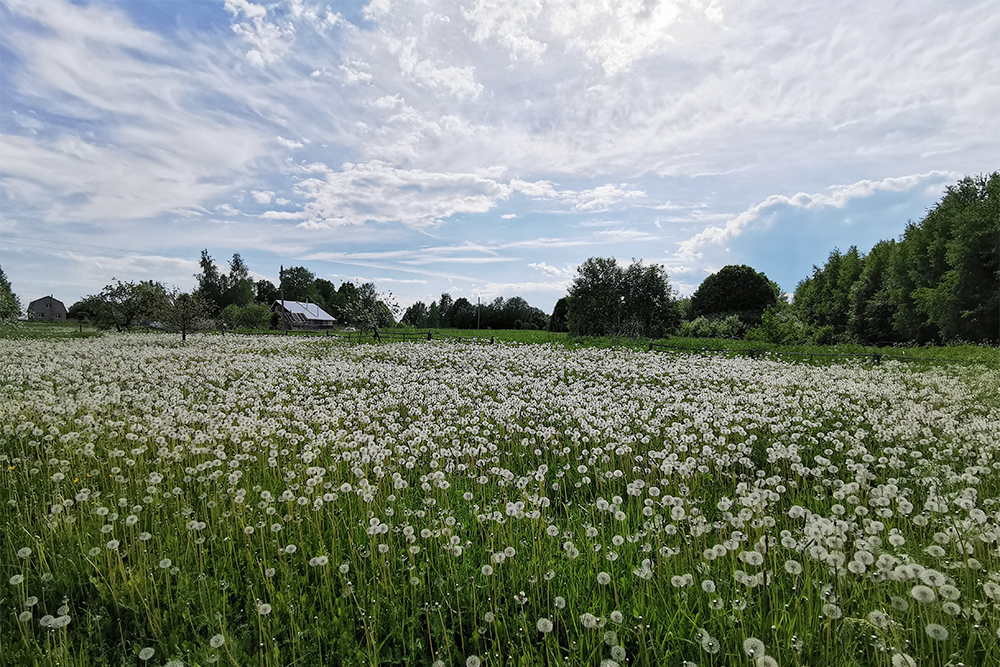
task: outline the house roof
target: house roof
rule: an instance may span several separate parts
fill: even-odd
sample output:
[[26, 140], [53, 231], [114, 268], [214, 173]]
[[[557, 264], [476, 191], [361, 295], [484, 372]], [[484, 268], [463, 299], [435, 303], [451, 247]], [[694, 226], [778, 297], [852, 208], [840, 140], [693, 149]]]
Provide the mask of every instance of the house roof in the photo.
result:
[[56, 299], [50, 295], [51, 296], [45, 296], [30, 302], [28, 307], [31, 308], [36, 306], [45, 305], [53, 306], [57, 304], [65, 308], [65, 305], [60, 300]]
[[333, 316], [327, 313], [317, 305], [313, 303], [302, 302], [286, 300], [276, 300], [274, 304], [284, 307], [285, 310], [292, 314], [297, 314], [302, 316], [308, 320], [334, 320]]

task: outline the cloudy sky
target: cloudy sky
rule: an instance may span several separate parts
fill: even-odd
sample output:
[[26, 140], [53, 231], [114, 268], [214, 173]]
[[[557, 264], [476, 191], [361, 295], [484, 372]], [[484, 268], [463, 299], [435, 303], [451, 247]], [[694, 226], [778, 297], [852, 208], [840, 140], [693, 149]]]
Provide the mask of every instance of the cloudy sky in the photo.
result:
[[70, 304], [113, 280], [155, 280], [190, 290], [203, 247], [224, 267], [239, 251], [255, 275], [277, 281], [279, 265], [302, 265], [330, 281], [373, 281], [405, 305], [448, 293], [469, 298], [520, 295], [547, 312], [565, 292], [577, 265], [593, 255], [665, 264], [676, 289], [687, 295], [710, 273], [728, 264], [750, 263], [789, 291], [836, 247], [868, 250], [878, 239], [899, 237], [908, 220], [919, 220], [957, 178], [1000, 169], [1000, 17], [995, 0], [790, 2], [663, 0], [276, 1], [222, 0], [124, 1], [0, 0], [0, 263], [24, 303], [50, 293]]

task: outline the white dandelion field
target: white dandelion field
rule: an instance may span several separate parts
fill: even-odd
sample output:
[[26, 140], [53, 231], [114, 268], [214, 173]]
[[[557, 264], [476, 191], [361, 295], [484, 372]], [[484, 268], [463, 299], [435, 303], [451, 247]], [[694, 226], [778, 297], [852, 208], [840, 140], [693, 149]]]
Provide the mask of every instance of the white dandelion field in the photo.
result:
[[102, 665], [604, 665], [887, 665], [1000, 665], [1000, 371], [983, 366], [915, 368], [894, 363], [814, 365], [550, 345], [473, 345], [439, 342], [347, 346], [330, 340], [204, 336], [123, 335], [72, 341], [0, 340], [0, 640], [3, 664]]

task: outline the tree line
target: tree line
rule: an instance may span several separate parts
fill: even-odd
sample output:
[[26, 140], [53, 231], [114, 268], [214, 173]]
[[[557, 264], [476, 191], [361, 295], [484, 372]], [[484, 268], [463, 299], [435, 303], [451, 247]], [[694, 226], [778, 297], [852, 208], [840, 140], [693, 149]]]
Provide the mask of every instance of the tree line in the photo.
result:
[[402, 316], [401, 321], [417, 328], [498, 329], [546, 329], [549, 324], [549, 316], [543, 311], [528, 304], [526, 300], [518, 296], [507, 299], [500, 296], [485, 304], [474, 304], [464, 297], [453, 300], [449, 293], [443, 293], [439, 300], [432, 301], [429, 306], [422, 301], [418, 301], [409, 307]]
[[[909, 222], [899, 240], [880, 241], [865, 255], [853, 246], [846, 252], [835, 249], [822, 267], [814, 266], [812, 274], [798, 283], [791, 301], [768, 276], [746, 265], [730, 265], [707, 277], [689, 299], [677, 298], [664, 266], [635, 261], [623, 267], [613, 258], [592, 257], [580, 265], [566, 296], [558, 300], [550, 316], [518, 296], [477, 305], [446, 293], [428, 305], [420, 300], [405, 310], [400, 323], [420, 328], [546, 329], [581, 336], [663, 337], [668, 336], [743, 338], [774, 343], [830, 343], [853, 342], [876, 345], [959, 341], [994, 344], [1000, 343], [1000, 171], [987, 176], [967, 177], [947, 188], [941, 200], [918, 223]], [[231, 327], [265, 328], [276, 324], [270, 305], [279, 299], [314, 302], [341, 324], [367, 329], [392, 326], [399, 311], [390, 293], [380, 294], [372, 283], [335, 285], [300, 266], [282, 270], [279, 287], [267, 280], [254, 281], [239, 253], [232, 255], [228, 273], [221, 272], [206, 249], [202, 251], [196, 289], [188, 294], [153, 281], [114, 283], [70, 306], [69, 318], [92, 320], [98, 327], [125, 330], [138, 323], [154, 321], [183, 332], [217, 320]], [[0, 321], [12, 321], [21, 315], [21, 305], [0, 268]]]
[[665, 267], [634, 262], [624, 269], [612, 258], [590, 258], [580, 266], [566, 297], [558, 301], [550, 319], [550, 329], [579, 335], [678, 336], [710, 338], [745, 338], [764, 342], [829, 344], [850, 342], [877, 345], [958, 341], [995, 344], [1000, 343], [1000, 171], [988, 176], [967, 177], [947, 188], [943, 198], [917, 223], [909, 222], [899, 240], [880, 241], [865, 255], [852, 246], [845, 254], [835, 249], [822, 267], [814, 267], [812, 275], [799, 282], [790, 301], [766, 275], [746, 265], [730, 265], [707, 277], [689, 299], [678, 299], [671, 289]]
[[823, 267], [814, 267], [813, 275], [800, 282], [796, 288], [791, 315], [799, 319], [818, 342], [919, 343], [954, 341], [995, 344], [1000, 341], [1000, 171], [988, 176], [967, 177], [947, 188], [944, 197], [917, 223], [909, 222], [899, 240], [880, 241], [865, 255], [852, 246], [846, 253], [834, 250]]

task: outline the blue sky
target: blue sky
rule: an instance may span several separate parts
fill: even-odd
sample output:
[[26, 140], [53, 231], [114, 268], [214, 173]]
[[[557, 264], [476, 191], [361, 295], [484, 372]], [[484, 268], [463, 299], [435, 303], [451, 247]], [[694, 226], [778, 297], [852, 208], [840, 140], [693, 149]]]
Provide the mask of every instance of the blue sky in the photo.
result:
[[222, 0], [133, 1], [0, 0], [0, 263], [23, 303], [51, 293], [69, 304], [117, 279], [153, 280], [190, 290], [203, 247], [223, 266], [239, 251], [255, 276], [277, 280], [279, 266], [303, 265], [330, 281], [373, 281], [404, 305], [440, 296], [520, 296], [549, 312], [588, 256], [663, 263], [680, 293], [689, 295], [708, 274], [730, 263], [749, 263], [790, 291], [834, 250], [900, 236], [908, 220], [918, 221], [956, 179], [1000, 168], [1000, 21], [995, 2], [795, 2], [512, 0], [331, 2]]

